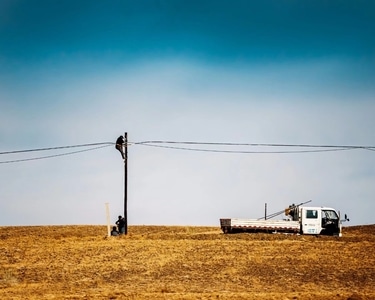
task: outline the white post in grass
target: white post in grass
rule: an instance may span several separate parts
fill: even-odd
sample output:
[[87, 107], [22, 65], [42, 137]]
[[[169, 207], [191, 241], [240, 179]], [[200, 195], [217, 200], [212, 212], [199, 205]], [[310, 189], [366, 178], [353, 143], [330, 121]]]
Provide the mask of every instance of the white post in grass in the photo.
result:
[[106, 209], [106, 216], [107, 222], [108, 238], [111, 235], [110, 222], [109, 204], [110, 203], [105, 203]]

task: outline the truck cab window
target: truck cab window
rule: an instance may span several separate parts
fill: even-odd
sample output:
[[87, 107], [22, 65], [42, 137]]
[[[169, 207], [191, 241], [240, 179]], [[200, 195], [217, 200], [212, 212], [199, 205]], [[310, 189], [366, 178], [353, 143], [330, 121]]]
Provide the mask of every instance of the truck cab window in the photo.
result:
[[332, 220], [337, 220], [338, 218], [338, 216], [336, 212], [331, 210], [323, 210], [322, 213], [322, 218], [326, 218]]
[[307, 210], [306, 213], [306, 218], [312, 219], [316, 219], [318, 218], [318, 214], [317, 210]]

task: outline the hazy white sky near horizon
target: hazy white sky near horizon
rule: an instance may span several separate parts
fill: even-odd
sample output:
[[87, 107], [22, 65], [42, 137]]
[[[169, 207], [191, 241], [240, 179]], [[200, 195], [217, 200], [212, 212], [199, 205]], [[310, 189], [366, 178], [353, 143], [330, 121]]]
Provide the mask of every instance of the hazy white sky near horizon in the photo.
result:
[[[141, 4], [122, 1], [104, 7], [100, 1], [62, 1], [59, 5], [40, 0], [35, 3], [4, 1], [0, 6], [2, 14], [0, 25], [0, 152], [16, 150], [113, 141], [127, 130], [130, 142], [157, 140], [213, 142], [375, 146], [375, 109], [374, 4], [370, 2], [306, 2], [306, 7], [290, 2], [269, 1], [265, 4], [250, 4], [246, 1], [224, 2], [151, 1]], [[129, 149], [128, 214], [129, 224], [218, 225], [221, 217], [262, 217], [266, 201], [270, 213], [281, 210], [290, 204], [313, 200], [312, 205], [333, 207], [349, 215], [352, 225], [374, 223], [375, 167], [375, 152], [367, 150], [288, 154], [237, 154], [187, 151], [150, 147], [133, 144]], [[123, 212], [123, 165], [119, 153], [111, 146], [103, 149], [71, 155], [19, 163], [1, 163], [10, 160], [64, 153], [69, 150], [0, 156], [0, 225], [99, 224], [105, 224], [105, 202], [109, 202], [112, 222]], [[284, 149], [268, 148], [245, 149], [272, 151]]]

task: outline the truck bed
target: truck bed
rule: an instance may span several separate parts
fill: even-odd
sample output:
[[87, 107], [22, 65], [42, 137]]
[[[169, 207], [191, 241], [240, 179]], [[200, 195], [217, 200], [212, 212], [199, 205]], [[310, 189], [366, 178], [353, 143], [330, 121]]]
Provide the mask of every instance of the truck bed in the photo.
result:
[[300, 225], [298, 221], [276, 220], [262, 220], [248, 219], [228, 218], [220, 219], [221, 228], [224, 233], [249, 232], [277, 232], [292, 233], [296, 233], [300, 232]]

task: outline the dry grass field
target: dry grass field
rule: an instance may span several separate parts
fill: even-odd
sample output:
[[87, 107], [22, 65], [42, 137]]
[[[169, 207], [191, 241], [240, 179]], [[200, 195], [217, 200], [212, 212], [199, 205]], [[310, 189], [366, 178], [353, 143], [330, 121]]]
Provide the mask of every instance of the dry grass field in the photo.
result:
[[30, 227], [0, 227], [0, 299], [303, 299], [375, 299], [375, 225], [344, 228], [343, 238], [269, 234], [240, 234], [224, 235], [218, 227], [131, 226], [127, 236], [106, 238], [107, 226], [52, 226]]

